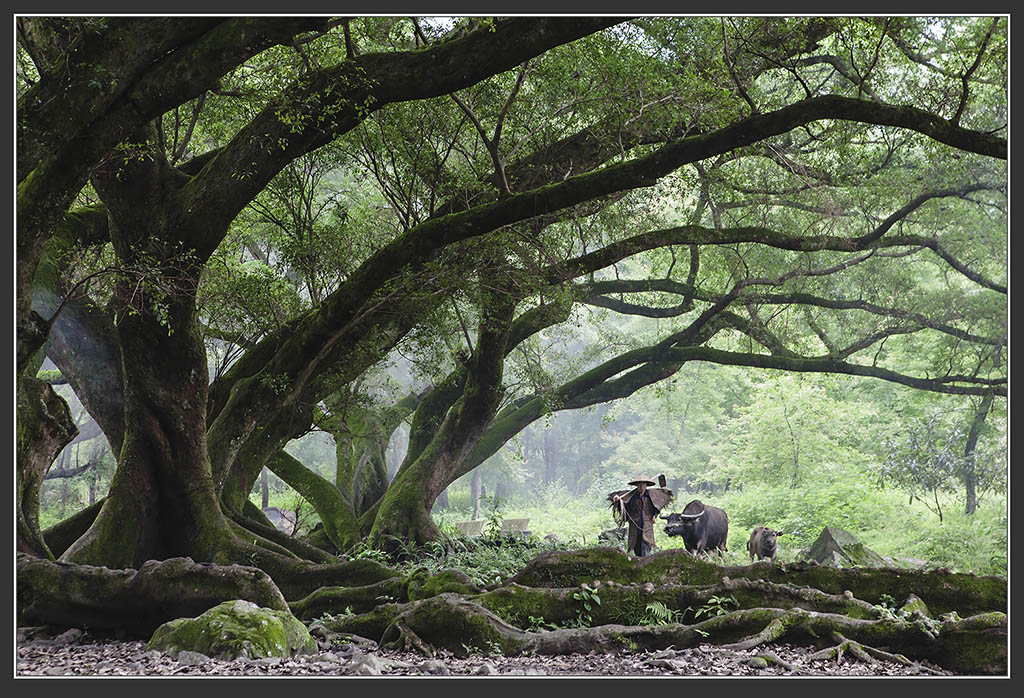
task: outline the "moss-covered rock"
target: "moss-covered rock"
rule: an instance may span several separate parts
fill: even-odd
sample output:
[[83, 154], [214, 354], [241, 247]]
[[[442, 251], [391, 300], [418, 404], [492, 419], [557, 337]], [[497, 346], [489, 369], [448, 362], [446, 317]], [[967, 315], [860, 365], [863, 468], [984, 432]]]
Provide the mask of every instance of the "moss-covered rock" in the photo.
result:
[[916, 612], [926, 618], [931, 618], [932, 615], [924, 601], [914, 594], [912, 592], [908, 597], [905, 603], [899, 610], [909, 616]]
[[161, 625], [154, 633], [147, 645], [147, 649], [156, 649], [175, 656], [185, 650], [199, 652], [210, 657], [223, 659], [277, 657], [287, 658], [297, 654], [312, 653], [317, 649], [317, 643], [303, 624], [289, 613], [260, 607], [248, 601], [235, 600], [222, 603], [195, 618], [180, 618]]
[[853, 534], [843, 529], [832, 526], [826, 526], [811, 546], [808, 552], [808, 558], [821, 564], [838, 567], [882, 567], [892, 565], [878, 554], [866, 546]]

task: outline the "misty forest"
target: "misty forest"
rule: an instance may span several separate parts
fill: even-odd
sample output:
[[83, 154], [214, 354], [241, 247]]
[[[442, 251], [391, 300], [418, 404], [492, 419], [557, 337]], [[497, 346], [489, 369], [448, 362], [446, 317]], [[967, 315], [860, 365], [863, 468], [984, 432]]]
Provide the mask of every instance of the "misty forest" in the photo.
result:
[[[78, 628], [156, 643], [175, 631], [176, 651], [270, 656], [255, 639], [234, 648], [235, 629], [206, 649], [180, 624], [242, 599], [276, 616], [287, 630], [283, 657], [356, 640], [427, 656], [622, 655], [708, 645], [736, 652], [799, 644], [834, 663], [896, 662], [941, 674], [1007, 674], [1008, 17], [47, 17], [19, 16], [16, 26], [16, 605], [18, 627]], [[634, 556], [608, 496], [660, 475], [664, 517], [695, 499], [729, 514], [726, 550], [695, 556], [656, 518], [653, 554]], [[756, 525], [779, 531], [777, 556], [756, 561], [746, 545]]]

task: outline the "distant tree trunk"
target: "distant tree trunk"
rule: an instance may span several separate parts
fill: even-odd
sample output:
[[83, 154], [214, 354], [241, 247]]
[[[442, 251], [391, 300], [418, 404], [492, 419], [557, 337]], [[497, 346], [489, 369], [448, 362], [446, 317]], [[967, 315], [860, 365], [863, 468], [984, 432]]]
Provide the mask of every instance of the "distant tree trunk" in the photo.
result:
[[[330, 394], [324, 401], [327, 409], [319, 415], [318, 422], [321, 428], [332, 434], [336, 445], [336, 460], [334, 485], [355, 517], [361, 517], [375, 507], [386, 491], [392, 478], [389, 474], [387, 453], [391, 450], [392, 437], [405, 418], [415, 410], [424, 395], [411, 392], [387, 409], [372, 409], [359, 404], [359, 396], [344, 390]], [[322, 521], [327, 514], [317, 509]], [[310, 500], [316, 509], [317, 501]]]
[[480, 501], [484, 494], [484, 489], [482, 481], [482, 475], [479, 467], [473, 471], [471, 482], [471, 496], [473, 503], [473, 508], [472, 519], [475, 520], [479, 518], [480, 506]]
[[544, 428], [543, 435], [544, 479], [544, 484], [549, 484], [553, 482], [557, 479], [557, 469], [558, 461], [557, 456], [558, 444], [553, 431], [553, 427]]
[[966, 505], [965, 510], [967, 515], [974, 515], [977, 507], [977, 496], [976, 492], [977, 480], [975, 465], [975, 451], [981, 428], [991, 407], [994, 397], [990, 394], [983, 398], [975, 413], [971, 428], [968, 434], [965, 449], [965, 460], [964, 479], [966, 494]]
[[448, 495], [447, 488], [442, 491], [435, 502], [435, 508], [442, 509], [447, 509], [449, 505]]
[[[65, 477], [61, 479], [61, 486], [60, 513], [62, 519], [67, 516], [68, 483], [69, 478]], [[60, 468], [66, 468], [68, 464], [68, 458], [62, 454], [63, 455], [59, 458]]]
[[265, 465], [261, 472], [261, 509], [266, 509], [269, 505], [269, 472]]
[[793, 488], [797, 487], [799, 480], [799, 442], [795, 435], [789, 416], [787, 405], [783, 403], [783, 412], [787, 427], [789, 431], [792, 447], [793, 473], [792, 472], [791, 487]]

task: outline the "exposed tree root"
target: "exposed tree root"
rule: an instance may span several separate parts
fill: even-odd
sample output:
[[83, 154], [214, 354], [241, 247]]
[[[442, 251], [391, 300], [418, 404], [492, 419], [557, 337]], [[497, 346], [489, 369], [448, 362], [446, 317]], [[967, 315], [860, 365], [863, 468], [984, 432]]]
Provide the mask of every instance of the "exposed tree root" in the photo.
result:
[[863, 663], [876, 666], [886, 661], [903, 665], [916, 667], [918, 671], [935, 675], [948, 675], [948, 672], [937, 671], [913, 661], [901, 654], [893, 653], [856, 642], [848, 639], [838, 632], [832, 632], [831, 637], [838, 644], [818, 651], [811, 655], [811, 659], [827, 659], [834, 658], [837, 664], [841, 662], [845, 652]]
[[370, 584], [346, 587], [340, 586], [321, 587], [302, 599], [288, 602], [293, 615], [301, 619], [310, 619], [319, 617], [325, 614], [338, 614], [350, 611], [356, 613], [368, 613], [381, 604], [396, 601], [402, 602], [407, 601], [408, 580], [403, 577], [394, 577]]
[[840, 569], [801, 563], [781, 564], [755, 564], [743, 566], [723, 566], [696, 558], [682, 550], [665, 550], [645, 558], [632, 558], [613, 547], [543, 553], [509, 580], [528, 587], [568, 588], [595, 580], [612, 579], [620, 583], [685, 584], [705, 587], [720, 583], [725, 579], [765, 580], [773, 583], [813, 588], [827, 594], [839, 596], [850, 590], [855, 598], [876, 604], [883, 593], [902, 600], [915, 593], [937, 615], [955, 611], [964, 617], [990, 611], [1007, 612], [1007, 583], [1002, 577], [946, 573], [890, 568]]
[[786, 635], [789, 629], [786, 622], [794, 617], [792, 616], [780, 616], [772, 619], [761, 631], [754, 635], [744, 639], [739, 642], [723, 645], [724, 648], [735, 650], [746, 650], [778, 640]]
[[[146, 562], [139, 570], [118, 570], [54, 562], [18, 555], [18, 621], [122, 629], [143, 634], [169, 619], [196, 615], [226, 599], [244, 598], [272, 608], [289, 609], [298, 617], [309, 620], [330, 614], [313, 624], [325, 633], [349, 633], [430, 655], [443, 648], [461, 656], [475, 650], [513, 655], [532, 653], [547, 655], [693, 647], [705, 642], [740, 653], [778, 641], [820, 646], [824, 638], [833, 644], [816, 655], [821, 658], [848, 656], [863, 662], [894, 661], [909, 665], [924, 660], [962, 674], [1005, 674], [1007, 669], [1007, 615], [997, 610], [964, 618], [949, 614], [935, 621], [921, 608], [894, 616], [848, 592], [839, 594], [762, 579], [712, 574], [710, 584], [622, 584], [612, 578], [586, 580], [602, 597], [583, 614], [573, 588], [533, 588], [510, 582], [484, 593], [460, 572], [448, 571], [430, 575], [424, 569], [406, 576], [367, 558], [324, 566], [278, 553], [234, 537], [215, 551], [219, 565], [194, 563], [188, 558]], [[563, 626], [557, 630], [537, 632], [527, 630], [530, 616]], [[671, 611], [679, 622], [666, 623], [650, 614], [655, 600]], [[969, 583], [973, 578], [936, 574], [930, 585]], [[859, 570], [851, 578], [863, 587], [870, 576]], [[781, 663], [766, 647], [761, 653], [765, 661]], [[251, 567], [229, 564], [235, 560], [249, 560]], [[738, 611], [720, 599], [735, 599]], [[594, 627], [575, 627], [582, 621]], [[921, 672], [939, 673], [922, 666]]]
[[244, 515], [228, 510], [228, 515], [233, 523], [237, 526], [236, 533], [243, 531], [254, 534], [261, 540], [272, 542], [281, 548], [270, 548], [278, 550], [283, 549], [300, 558], [313, 562], [324, 564], [340, 563], [342, 559], [315, 546], [288, 535], [274, 527]]
[[400, 649], [416, 651], [427, 656], [435, 656], [436, 652], [433, 647], [426, 643], [411, 629], [405, 623], [401, 618], [395, 620], [392, 627], [399, 637], [390, 640], [388, 646], [395, 649]]
[[17, 591], [19, 623], [121, 630], [146, 637], [162, 623], [181, 617], [193, 617], [226, 600], [245, 599], [274, 610], [288, 610], [282, 594], [266, 573], [256, 568], [236, 565], [225, 566], [197, 563], [188, 558], [174, 558], [159, 562], [150, 560], [137, 569], [112, 569], [50, 561], [19, 554], [17, 561]]
[[781, 659], [775, 652], [768, 650], [764, 650], [752, 656], [745, 655], [739, 652], [735, 652], [723, 649], [722, 654], [727, 657], [731, 657], [743, 661], [750, 662], [755, 659], [759, 658], [768, 663], [780, 666], [788, 671], [795, 671], [795, 666]]
[[[836, 614], [819, 613], [797, 609], [752, 609], [723, 614], [692, 625], [625, 626], [612, 624], [589, 628], [569, 628], [543, 632], [526, 632], [510, 625], [476, 602], [448, 593], [405, 605], [383, 634], [382, 644], [397, 642], [409, 630], [432, 651], [442, 648], [463, 655], [468, 647], [500, 647], [504, 654], [513, 655], [529, 652], [552, 655], [574, 653], [607, 652], [622, 649], [664, 649], [670, 646], [691, 647], [703, 643], [717, 644], [728, 650], [747, 650], [769, 642], [815, 643], [820, 637], [837, 637], [844, 650], [857, 656], [912, 663], [905, 655], [879, 650], [875, 646], [899, 646], [912, 656], [938, 663], [946, 662], [962, 673], [1006, 673], [1005, 614], [995, 613], [944, 623], [938, 632], [924, 632], [917, 624], [889, 619], [859, 620]], [[972, 655], [957, 651], [967, 632], [973, 639]]]

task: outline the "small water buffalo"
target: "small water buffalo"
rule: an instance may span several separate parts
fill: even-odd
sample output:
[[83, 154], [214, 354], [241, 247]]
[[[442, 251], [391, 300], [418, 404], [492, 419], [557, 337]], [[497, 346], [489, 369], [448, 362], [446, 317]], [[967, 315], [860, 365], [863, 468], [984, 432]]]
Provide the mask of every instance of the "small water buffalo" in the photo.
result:
[[722, 551], [727, 551], [728, 519], [725, 511], [719, 508], [704, 504], [699, 500], [694, 500], [687, 504], [683, 512], [660, 516], [669, 522], [663, 529], [668, 536], [682, 536], [686, 550], [695, 556], [700, 555], [712, 550], [717, 550], [719, 556], [723, 557]]
[[777, 551], [777, 537], [783, 535], [783, 532], [773, 530], [764, 526], [757, 526], [753, 530], [747, 543], [747, 547], [751, 560], [768, 558], [770, 561], [774, 562]]

